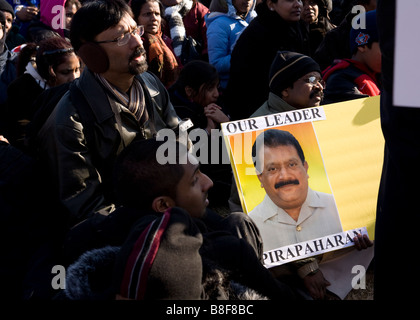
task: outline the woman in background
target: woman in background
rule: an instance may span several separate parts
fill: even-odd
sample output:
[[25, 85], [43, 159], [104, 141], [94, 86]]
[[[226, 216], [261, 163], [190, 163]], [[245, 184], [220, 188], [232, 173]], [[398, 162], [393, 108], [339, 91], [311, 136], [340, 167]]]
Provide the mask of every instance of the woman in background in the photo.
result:
[[254, 10], [255, 4], [255, 0], [212, 0], [210, 7], [210, 13], [206, 17], [209, 62], [215, 66], [220, 76], [220, 85], [222, 90], [226, 88], [229, 75], [231, 54], [237, 39], [241, 33], [249, 23], [256, 15]]
[[[228, 115], [219, 104], [219, 76], [215, 67], [207, 62], [199, 60], [195, 60], [186, 64], [181, 71], [177, 82], [169, 89], [170, 99], [178, 116], [182, 119], [188, 118], [192, 121], [193, 126], [189, 131], [196, 129], [203, 129], [207, 135], [206, 141], [193, 141], [200, 150], [201, 157], [205, 151], [207, 155], [206, 160], [201, 162], [200, 170], [211, 178], [214, 183], [214, 187], [210, 189], [209, 194], [210, 203], [215, 206], [219, 205], [223, 205], [227, 206], [227, 201], [230, 193], [232, 178], [231, 168], [230, 164], [224, 164], [222, 160], [222, 152], [225, 147], [223, 145], [219, 135], [215, 135], [212, 129], [220, 129], [220, 124], [229, 121]], [[212, 154], [215, 149], [213, 144], [219, 144], [218, 153]]]
[[148, 70], [154, 73], [168, 89], [177, 79], [179, 72], [179, 64], [171, 48], [171, 41], [167, 36], [162, 33], [162, 17], [163, 7], [159, 0], [132, 0], [131, 5], [135, 20], [138, 24], [144, 26], [144, 33], [142, 37], [144, 47], [147, 54]]
[[303, 0], [303, 8], [301, 18], [307, 25], [309, 30], [309, 37], [310, 45], [311, 49], [310, 56], [313, 56], [316, 50], [324, 38], [326, 33], [336, 27], [330, 20], [329, 14], [332, 9], [332, 0]]
[[[7, 133], [8, 141], [18, 147], [22, 147], [25, 134], [25, 127], [31, 120], [36, 111], [33, 107], [33, 103], [40, 94], [49, 88], [58, 86], [62, 84], [70, 82], [79, 77], [81, 72], [81, 63], [70, 42], [59, 36], [42, 40], [37, 47], [29, 44], [28, 47], [35, 51], [35, 61], [31, 60], [27, 63], [25, 72], [10, 84], [7, 91], [8, 95], [6, 103], [6, 117], [8, 120], [9, 129]], [[21, 56], [31, 56], [30, 54]]]

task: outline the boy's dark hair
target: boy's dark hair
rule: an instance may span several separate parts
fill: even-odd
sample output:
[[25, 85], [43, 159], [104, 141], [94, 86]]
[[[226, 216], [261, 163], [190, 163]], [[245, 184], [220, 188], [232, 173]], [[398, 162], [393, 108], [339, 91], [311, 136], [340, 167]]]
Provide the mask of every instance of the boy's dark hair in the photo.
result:
[[[176, 188], [184, 173], [184, 168], [179, 163], [171, 164], [159, 164], [157, 157], [158, 149], [166, 143], [152, 138], [133, 142], [121, 152], [117, 159], [114, 170], [114, 185], [117, 203], [126, 207], [137, 208], [145, 208], [150, 209], [153, 201], [156, 197], [163, 196], [168, 196], [175, 199], [176, 195]], [[176, 150], [176, 159], [179, 159], [179, 152], [180, 148], [178, 142], [173, 142]]]
[[209, 87], [219, 82], [219, 75], [216, 68], [208, 62], [200, 60], [193, 60], [184, 65], [179, 75], [179, 77], [175, 85], [180, 92], [184, 92], [185, 87], [189, 86], [198, 94], [200, 88], [204, 83], [204, 88]]
[[81, 8], [77, 10], [72, 20], [70, 31], [70, 40], [76, 52], [84, 42], [91, 42], [100, 33], [118, 24], [124, 15], [128, 13], [131, 17], [133, 16], [131, 8], [128, 5], [124, 0], [99, 0], [95, 1], [90, 1], [85, 3]]
[[282, 130], [274, 129], [269, 129], [260, 134], [256, 139], [252, 147], [252, 154], [254, 166], [259, 173], [262, 173], [263, 169], [263, 164], [259, 158], [260, 149], [265, 146], [272, 148], [279, 146], [293, 146], [297, 151], [299, 157], [303, 164], [305, 162], [305, 158], [304, 153], [298, 141], [290, 132]]

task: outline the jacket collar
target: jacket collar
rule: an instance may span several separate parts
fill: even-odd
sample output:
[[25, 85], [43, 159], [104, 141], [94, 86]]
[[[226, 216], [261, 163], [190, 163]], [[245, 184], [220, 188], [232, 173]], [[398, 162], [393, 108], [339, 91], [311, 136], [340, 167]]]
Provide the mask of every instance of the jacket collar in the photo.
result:
[[[113, 108], [116, 109], [116, 103], [113, 99], [108, 96], [107, 92], [104, 88], [96, 78], [94, 74], [86, 66], [80, 78], [76, 79], [76, 85], [81, 91], [86, 99], [88, 103], [91, 107], [94, 115], [98, 122], [101, 123], [114, 116]], [[147, 87], [140, 75], [135, 76], [138, 78], [144, 90], [145, 98], [146, 102], [146, 106], [150, 116], [150, 95], [153, 96], [159, 93]], [[115, 104], [112, 107], [111, 104]]]
[[271, 92], [269, 93], [268, 102], [268, 107], [269, 111], [273, 113], [277, 113], [296, 110], [297, 109], [290, 105], [285, 101], [277, 95]]
[[100, 124], [114, 115], [110, 103], [109, 99], [104, 89], [92, 73], [86, 66], [80, 77], [77, 81], [76, 85], [81, 91], [91, 107], [94, 115]]

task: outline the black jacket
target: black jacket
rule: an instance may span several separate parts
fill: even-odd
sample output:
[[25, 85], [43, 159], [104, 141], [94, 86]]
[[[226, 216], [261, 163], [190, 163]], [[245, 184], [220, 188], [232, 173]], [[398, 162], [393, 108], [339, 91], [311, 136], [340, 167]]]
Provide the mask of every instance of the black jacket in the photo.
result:
[[269, 88], [268, 84], [269, 80], [269, 70], [276, 53], [284, 50], [297, 52], [308, 55], [310, 55], [308, 31], [303, 21], [292, 23], [288, 23], [281, 18], [276, 12], [270, 11], [265, 3], [260, 3], [256, 8], [258, 16], [252, 20], [250, 24], [244, 30], [238, 39], [231, 56], [231, 64], [228, 84], [226, 90], [226, 106], [229, 110], [232, 120], [242, 119], [247, 118], [261, 106], [268, 98]]
[[[204, 219], [193, 219], [194, 228], [198, 229], [203, 238], [199, 251], [203, 265], [203, 278], [217, 270], [221, 270], [229, 279], [255, 290], [264, 296], [274, 299], [296, 299], [296, 294], [290, 287], [274, 279], [269, 270], [264, 267], [254, 249], [248, 242], [228, 231], [221, 218], [215, 213], [208, 210], [208, 216]], [[63, 254], [63, 264], [72, 265], [81, 254], [96, 249], [107, 247], [122, 247], [134, 226], [139, 224], [142, 218], [148, 220], [152, 216], [161, 217], [162, 213], [156, 213], [149, 210], [143, 210], [120, 207], [107, 216], [97, 214], [74, 227], [69, 234], [65, 242]], [[244, 219], [250, 223], [248, 232], [252, 232], [252, 222], [245, 214], [241, 214]], [[179, 270], [179, 272], [188, 272], [188, 270]], [[172, 260], [171, 265], [177, 262]], [[185, 211], [179, 208], [175, 210]]]

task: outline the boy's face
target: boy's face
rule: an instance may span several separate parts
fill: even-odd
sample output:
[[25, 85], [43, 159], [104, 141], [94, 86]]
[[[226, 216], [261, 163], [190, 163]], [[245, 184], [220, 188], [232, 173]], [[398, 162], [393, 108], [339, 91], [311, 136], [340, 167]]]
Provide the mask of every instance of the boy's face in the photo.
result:
[[379, 44], [379, 42], [373, 42], [371, 48], [368, 48], [368, 46], [359, 47], [358, 49], [363, 52], [362, 60], [363, 58], [362, 62], [370, 69], [374, 72], [376, 73], [380, 73], [381, 71], [381, 52]]
[[184, 174], [182, 178], [179, 182], [176, 188], [176, 194], [175, 205], [187, 211], [192, 217], [199, 218], [204, 216], [205, 210], [209, 203], [207, 198], [209, 189], [214, 185], [211, 179], [200, 171], [198, 162], [195, 158], [194, 161], [188, 161], [188, 163], [182, 165], [184, 168]]

